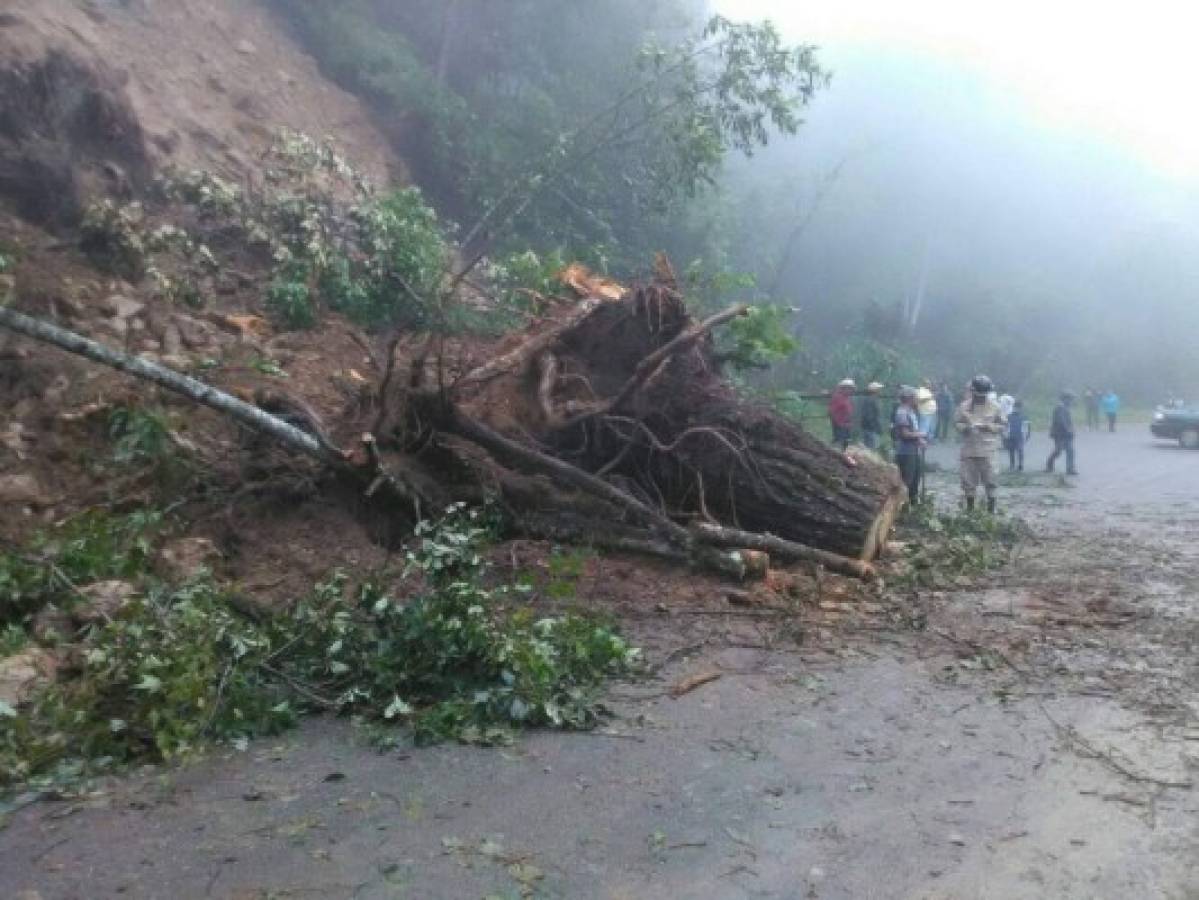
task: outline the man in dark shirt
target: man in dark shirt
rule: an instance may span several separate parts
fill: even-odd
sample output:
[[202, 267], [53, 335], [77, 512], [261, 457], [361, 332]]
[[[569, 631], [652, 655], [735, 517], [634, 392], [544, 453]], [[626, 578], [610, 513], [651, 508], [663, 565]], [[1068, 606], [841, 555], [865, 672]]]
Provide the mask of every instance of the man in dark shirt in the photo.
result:
[[1067, 475], [1077, 475], [1074, 445], [1075, 432], [1072, 420], [1071, 407], [1074, 400], [1074, 394], [1068, 390], [1061, 394], [1060, 401], [1053, 411], [1050, 430], [1050, 436], [1054, 443], [1054, 449], [1047, 461], [1046, 472], [1053, 472], [1057, 458], [1063, 453], [1066, 455]]
[[883, 427], [882, 425], [879, 398], [883, 385], [878, 382], [871, 382], [866, 389], [866, 396], [860, 401], [860, 424], [862, 435], [862, 443], [871, 450], [877, 450], [880, 444]]

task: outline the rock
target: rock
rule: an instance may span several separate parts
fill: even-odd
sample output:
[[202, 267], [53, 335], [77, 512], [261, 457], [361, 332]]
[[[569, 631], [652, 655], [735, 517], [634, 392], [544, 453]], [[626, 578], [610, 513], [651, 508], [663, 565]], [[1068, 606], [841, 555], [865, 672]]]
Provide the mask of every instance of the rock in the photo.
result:
[[53, 380], [42, 392], [41, 398], [47, 406], [52, 407], [61, 405], [63, 399], [72, 384], [65, 374], [58, 374]]
[[173, 318], [173, 323], [179, 335], [183, 345], [190, 350], [201, 350], [208, 349], [214, 342], [214, 329], [206, 323], [191, 317], [179, 314]]
[[0, 505], [29, 506], [40, 508], [50, 505], [50, 501], [39, 482], [31, 473], [12, 473], [5, 475], [0, 475]]
[[183, 347], [183, 342], [180, 330], [176, 324], [172, 322], [164, 329], [162, 337], [162, 350], [165, 355], [170, 356], [175, 356], [181, 354]]
[[31, 647], [12, 656], [0, 660], [0, 702], [15, 708], [31, 699], [38, 689], [54, 681], [58, 668], [56, 656], [43, 648]]
[[191, 537], [173, 541], [162, 549], [158, 556], [159, 569], [167, 579], [182, 581], [194, 577], [201, 569], [210, 569], [220, 560], [221, 555], [212, 541], [201, 537]]
[[16, 276], [10, 273], [0, 274], [0, 299], [12, 294], [15, 290], [16, 284]]
[[113, 318], [123, 320], [131, 319], [140, 315], [145, 311], [145, 303], [121, 294], [113, 294], [104, 299], [101, 303], [101, 309]]
[[245, 55], [252, 55], [258, 52], [255, 45], [248, 40], [243, 39], [234, 46], [238, 53]]
[[16, 456], [18, 460], [25, 460], [28, 447], [36, 442], [36, 436], [29, 433], [21, 422], [13, 420], [0, 434], [0, 445]]
[[139, 342], [138, 349], [140, 353], [160, 353], [163, 349], [161, 343], [155, 340], [150, 339], [146, 339]]
[[80, 588], [78, 602], [70, 610], [69, 614], [72, 621], [79, 627], [91, 624], [100, 624], [113, 618], [137, 591], [131, 583], [119, 580], [107, 580], [90, 584]]

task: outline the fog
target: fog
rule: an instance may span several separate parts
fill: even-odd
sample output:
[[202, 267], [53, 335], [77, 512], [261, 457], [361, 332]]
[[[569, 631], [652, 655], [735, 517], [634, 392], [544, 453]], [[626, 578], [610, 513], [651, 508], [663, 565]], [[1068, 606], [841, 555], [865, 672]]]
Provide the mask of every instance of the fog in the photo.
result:
[[[1199, 372], [1191, 347], [1199, 319], [1199, 199], [1199, 148], [1177, 76], [1166, 80], [1182, 23], [1165, 15], [1122, 48], [1118, 41], [1124, 20], [1018, 18], [1018, 3], [1006, 24], [977, 20], [940, 3], [915, 4], [904, 18], [868, 2], [806, 16], [782, 2], [727, 3], [729, 14], [771, 16], [790, 40], [817, 43], [834, 80], [809, 109], [802, 132], [730, 171], [730, 184], [761, 199], [761, 225], [777, 245], [789, 205], [819, 203], [784, 273], [781, 288], [803, 308], [806, 332], [825, 337], [857, 325], [867, 304], [908, 305], [914, 351], [940, 366], [969, 367], [971, 354], [1022, 389], [1049, 392], [1065, 386], [1112, 386], [1144, 402], [1170, 392], [1199, 396]], [[794, 186], [785, 198], [776, 197], [779, 184]], [[1010, 46], [1029, 34], [1027, 46]]]

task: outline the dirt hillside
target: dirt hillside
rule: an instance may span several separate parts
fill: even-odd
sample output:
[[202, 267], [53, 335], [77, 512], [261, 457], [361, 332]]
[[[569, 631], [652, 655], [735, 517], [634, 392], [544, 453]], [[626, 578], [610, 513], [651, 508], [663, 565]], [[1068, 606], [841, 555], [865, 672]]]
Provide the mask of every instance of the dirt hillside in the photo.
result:
[[[207, 169], [237, 183], [256, 172], [259, 158], [279, 128], [285, 127], [319, 138], [331, 134], [360, 171], [380, 183], [405, 179], [404, 168], [357, 99], [329, 83], [262, 4], [232, 0], [17, 0], [0, 17], [0, 191], [24, 202], [25, 213], [46, 212], [35, 194], [51, 174], [44, 171], [57, 158], [63, 167], [99, 175], [83, 188], [89, 193], [121, 190], [163, 166]], [[55, 219], [57, 210], [40, 218]]]

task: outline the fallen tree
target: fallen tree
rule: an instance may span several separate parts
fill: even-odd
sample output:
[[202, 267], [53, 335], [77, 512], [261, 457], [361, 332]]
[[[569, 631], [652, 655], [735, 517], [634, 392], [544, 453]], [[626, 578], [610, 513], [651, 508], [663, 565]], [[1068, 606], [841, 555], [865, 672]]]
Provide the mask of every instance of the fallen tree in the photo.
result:
[[403, 500], [396, 513], [417, 518], [434, 503], [498, 494], [508, 511], [512, 532], [564, 538], [650, 554], [734, 575], [745, 571], [737, 551], [764, 551], [783, 561], [812, 564], [855, 577], [873, 578], [872, 560], [881, 552], [905, 492], [894, 468], [867, 454], [854, 456], [837, 452], [774, 411], [744, 399], [724, 379], [715, 349], [713, 331], [749, 311], [738, 305], [698, 323], [689, 314], [667, 264], [662, 260], [655, 281], [615, 296], [608, 281], [598, 293], [572, 282], [585, 296], [534, 325], [503, 352], [453, 378], [446, 371], [444, 341], [428, 342], [409, 362], [409, 379], [392, 378], [400, 363], [392, 353], [378, 399], [380, 408], [397, 410], [384, 433], [365, 433], [360, 447], [344, 451], [310, 423], [295, 424], [200, 381], [1, 306], [0, 325], [152, 382], [221, 412], [361, 484], [367, 497], [382, 506]]
[[[441, 423], [452, 430], [467, 421], [475, 432], [464, 436], [504, 455], [495, 437], [518, 444], [541, 467], [568, 465], [572, 471], [598, 480], [623, 497], [614, 504], [678, 545], [684, 542], [680, 531], [688, 525], [724, 526], [743, 536], [755, 534], [816, 551], [808, 556], [775, 548], [782, 555], [861, 575], [868, 569], [819, 559], [820, 554], [866, 563], [880, 555], [905, 494], [895, 469], [869, 453], [839, 453], [770, 408], [744, 399], [722, 376], [713, 338], [714, 330], [749, 311], [738, 305], [698, 323], [691, 316], [665, 262], [653, 282], [606, 301], [593, 296], [530, 329], [522, 342], [455, 382], [439, 408], [453, 413]], [[729, 545], [714, 530], [691, 529], [690, 542]], [[741, 545], [765, 550], [765, 539]], [[659, 517], [654, 523], [642, 513], [646, 506]], [[432, 402], [424, 415], [437, 419]]]

